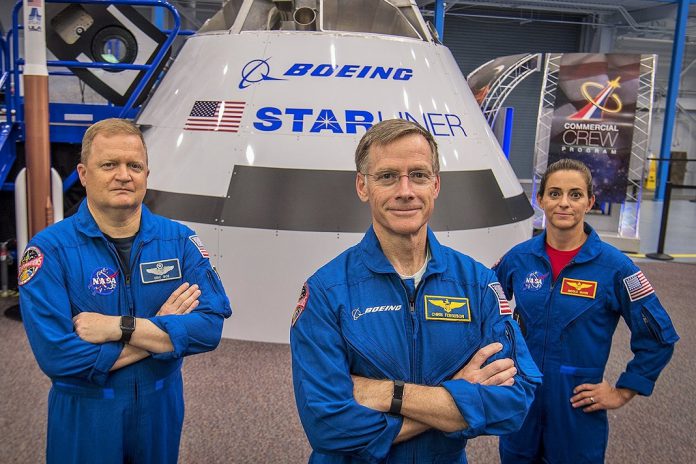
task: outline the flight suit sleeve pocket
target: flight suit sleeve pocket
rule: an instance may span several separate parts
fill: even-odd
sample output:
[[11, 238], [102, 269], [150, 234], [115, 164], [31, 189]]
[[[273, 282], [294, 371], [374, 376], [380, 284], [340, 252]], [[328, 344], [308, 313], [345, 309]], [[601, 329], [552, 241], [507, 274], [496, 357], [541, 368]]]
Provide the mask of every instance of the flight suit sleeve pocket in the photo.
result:
[[515, 363], [520, 375], [524, 376], [528, 380], [541, 378], [541, 374], [533, 360], [518, 326], [510, 321], [505, 321], [505, 342], [508, 346], [509, 354]]
[[653, 338], [662, 344], [674, 344], [679, 338], [669, 316], [659, 303], [652, 301], [644, 304], [641, 309], [641, 314], [642, 322]]

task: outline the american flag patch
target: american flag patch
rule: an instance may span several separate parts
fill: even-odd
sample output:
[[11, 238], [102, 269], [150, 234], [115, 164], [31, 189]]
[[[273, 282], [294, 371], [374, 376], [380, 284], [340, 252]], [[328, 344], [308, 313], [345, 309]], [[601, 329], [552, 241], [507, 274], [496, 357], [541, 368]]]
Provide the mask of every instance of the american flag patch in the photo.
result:
[[245, 106], [245, 102], [223, 101], [195, 101], [191, 111], [185, 123], [184, 130], [203, 131], [211, 131], [238, 132]]
[[488, 285], [495, 293], [498, 300], [499, 310], [500, 315], [512, 315], [512, 310], [507, 299], [500, 283], [495, 282]]
[[191, 241], [197, 248], [203, 257], [209, 259], [209, 254], [205, 247], [204, 246], [200, 238], [197, 235], [193, 235], [189, 237]]
[[630, 298], [631, 302], [633, 302], [653, 293], [654, 293], [654, 289], [644, 275], [642, 271], [639, 271], [634, 274], [624, 279], [623, 280]]
[[302, 288], [301, 293], [296, 306], [293, 312], [291, 323], [293, 327], [303, 312], [306, 306], [309, 296], [309, 290], [306, 282]]

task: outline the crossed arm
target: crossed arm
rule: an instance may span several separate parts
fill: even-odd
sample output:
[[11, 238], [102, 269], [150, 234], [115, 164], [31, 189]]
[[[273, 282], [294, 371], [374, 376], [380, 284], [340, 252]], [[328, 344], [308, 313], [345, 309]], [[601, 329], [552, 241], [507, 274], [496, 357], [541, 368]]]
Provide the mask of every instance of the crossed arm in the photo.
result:
[[[147, 357], [152, 353], [165, 353], [174, 349], [168, 334], [147, 319], [137, 317], [135, 330], [132, 335], [129, 343], [124, 348], [112, 367], [111, 372], [139, 361]], [[120, 340], [121, 336], [120, 321], [120, 316], [109, 316], [94, 312], [83, 312], [73, 317], [75, 333], [84, 341], [97, 344]], [[197, 284], [184, 283], [171, 294], [156, 314], [155, 316], [188, 314], [198, 306], [201, 292]]]
[[[393, 443], [405, 441], [431, 428], [447, 432], [452, 432], [463, 429], [468, 426], [449, 392], [443, 387], [435, 387], [412, 384], [405, 384], [401, 413], [404, 418], [402, 428]], [[464, 367], [454, 375], [452, 379], [462, 379], [472, 383], [494, 386], [510, 386], [514, 384], [514, 377], [517, 372], [513, 361], [508, 358], [500, 359], [483, 366], [490, 357], [502, 350], [502, 344], [496, 342], [481, 348]], [[352, 375], [354, 386], [354, 398], [359, 404], [381, 412], [389, 412], [393, 390], [393, 382], [389, 380], [378, 380]]]

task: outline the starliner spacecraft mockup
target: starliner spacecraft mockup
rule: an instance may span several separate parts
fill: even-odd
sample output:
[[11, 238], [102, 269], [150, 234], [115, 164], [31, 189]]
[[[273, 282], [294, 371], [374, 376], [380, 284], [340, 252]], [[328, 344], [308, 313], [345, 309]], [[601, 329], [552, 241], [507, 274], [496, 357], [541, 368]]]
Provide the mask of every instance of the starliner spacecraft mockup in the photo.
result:
[[384, 119], [403, 118], [419, 122], [434, 135], [439, 145], [442, 187], [430, 225], [442, 242], [490, 265], [513, 245], [531, 236], [532, 209], [449, 50], [437, 41], [412, 0], [231, 0], [196, 33], [188, 39], [136, 121], [144, 130], [151, 170], [147, 203], [155, 212], [185, 222], [197, 231], [222, 279], [235, 311], [222, 332], [228, 338], [287, 343], [291, 316], [303, 283], [317, 268], [360, 240], [370, 223], [369, 208], [356, 197], [354, 152], [360, 138], [370, 126]]

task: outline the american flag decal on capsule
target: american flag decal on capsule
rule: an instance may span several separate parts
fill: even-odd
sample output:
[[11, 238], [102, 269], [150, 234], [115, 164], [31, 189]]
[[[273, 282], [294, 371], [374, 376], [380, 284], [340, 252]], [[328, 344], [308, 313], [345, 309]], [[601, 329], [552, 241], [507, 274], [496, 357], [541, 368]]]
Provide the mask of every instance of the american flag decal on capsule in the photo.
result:
[[225, 101], [195, 101], [193, 106], [184, 126], [184, 130], [202, 131], [238, 132], [246, 103], [245, 102]]

